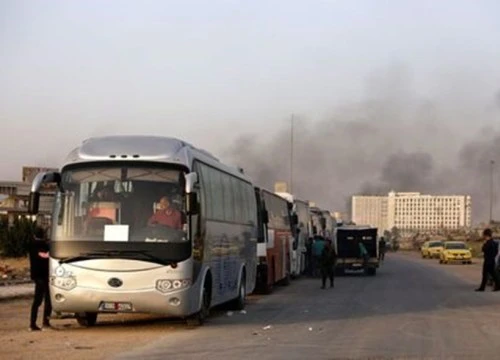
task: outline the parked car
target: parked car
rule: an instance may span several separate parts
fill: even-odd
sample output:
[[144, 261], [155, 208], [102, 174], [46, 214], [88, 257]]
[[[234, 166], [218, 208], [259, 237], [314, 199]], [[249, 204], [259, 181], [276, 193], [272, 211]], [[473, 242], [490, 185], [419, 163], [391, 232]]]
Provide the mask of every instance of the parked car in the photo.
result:
[[472, 264], [472, 253], [470, 249], [465, 242], [459, 241], [448, 241], [444, 243], [444, 248], [440, 255], [440, 264], [447, 264], [453, 262], [457, 262], [465, 264]]
[[441, 253], [443, 249], [443, 242], [441, 241], [427, 241], [422, 245], [421, 250], [422, 259], [423, 258], [439, 258]]

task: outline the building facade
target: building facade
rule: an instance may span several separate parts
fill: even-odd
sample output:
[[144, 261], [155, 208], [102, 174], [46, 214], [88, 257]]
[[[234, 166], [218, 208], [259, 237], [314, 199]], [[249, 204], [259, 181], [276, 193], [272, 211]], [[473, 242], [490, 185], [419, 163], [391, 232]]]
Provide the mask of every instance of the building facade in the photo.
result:
[[[23, 181], [0, 181], [0, 216], [7, 219], [11, 225], [16, 217], [32, 217], [28, 212], [28, 207], [31, 183], [38, 172], [42, 171], [53, 170], [53, 169], [30, 167], [23, 167]], [[40, 195], [39, 213], [37, 217], [32, 218], [37, 220], [40, 225], [49, 225], [50, 221], [50, 217], [54, 200], [55, 188], [47, 186], [41, 191]]]
[[381, 233], [388, 228], [388, 196], [352, 196], [352, 210], [351, 219], [355, 224], [362, 225], [368, 225], [376, 227], [379, 229], [379, 233]]
[[406, 231], [417, 231], [430, 232], [443, 229], [452, 230], [456, 229], [467, 228], [471, 226], [471, 197], [467, 195], [426, 195], [415, 192], [396, 192], [392, 191], [386, 196], [352, 196], [352, 218], [355, 223], [377, 226], [381, 232], [395, 228]]

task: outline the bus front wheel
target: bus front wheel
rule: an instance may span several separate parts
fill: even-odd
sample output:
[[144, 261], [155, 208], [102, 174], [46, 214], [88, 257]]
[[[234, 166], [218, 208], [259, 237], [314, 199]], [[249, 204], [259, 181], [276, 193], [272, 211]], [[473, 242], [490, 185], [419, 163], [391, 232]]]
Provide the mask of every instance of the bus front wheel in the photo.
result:
[[80, 326], [89, 327], [94, 326], [96, 323], [98, 314], [93, 312], [87, 312], [83, 313], [76, 313], [75, 316], [77, 321]]
[[205, 321], [208, 317], [210, 312], [211, 299], [210, 290], [211, 289], [210, 285], [206, 283], [204, 287], [203, 287], [201, 307], [199, 311], [191, 316], [187, 318], [187, 324], [190, 326], [199, 326], [203, 325]]

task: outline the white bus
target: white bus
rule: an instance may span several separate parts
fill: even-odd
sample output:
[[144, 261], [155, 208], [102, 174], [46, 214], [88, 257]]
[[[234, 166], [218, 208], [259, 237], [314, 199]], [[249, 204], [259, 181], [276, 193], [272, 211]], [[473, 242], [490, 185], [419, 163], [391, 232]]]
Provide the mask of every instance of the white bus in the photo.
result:
[[291, 277], [299, 277], [305, 271], [306, 243], [310, 236], [308, 223], [310, 222], [309, 206], [308, 202], [296, 199], [292, 194], [284, 192], [277, 192], [276, 194], [285, 199], [292, 207], [291, 209], [293, 233], [293, 240], [290, 246], [290, 259]]
[[203, 323], [211, 307], [229, 302], [237, 309], [244, 308], [246, 295], [254, 290], [256, 278], [257, 207], [252, 183], [241, 170], [224, 165], [212, 155], [180, 140], [163, 137], [137, 136], [113, 136], [89, 139], [70, 153], [60, 172], [40, 173], [33, 181], [30, 198], [30, 211], [37, 214], [40, 188], [46, 183], [56, 183], [59, 188], [54, 206], [50, 251], [50, 292], [54, 311], [62, 313], [73, 313], [80, 324], [86, 326], [95, 324], [98, 313], [136, 312], [162, 314], [169, 317], [180, 317], [195, 325]]

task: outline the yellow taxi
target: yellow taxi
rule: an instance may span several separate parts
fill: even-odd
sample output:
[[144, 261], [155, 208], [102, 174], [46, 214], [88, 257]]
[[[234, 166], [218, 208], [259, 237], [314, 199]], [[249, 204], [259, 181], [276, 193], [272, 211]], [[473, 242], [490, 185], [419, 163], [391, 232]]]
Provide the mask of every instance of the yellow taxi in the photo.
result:
[[422, 245], [421, 250], [421, 254], [423, 258], [439, 258], [441, 253], [443, 249], [443, 245], [444, 245], [442, 241], [427, 241]]
[[459, 241], [448, 241], [444, 243], [444, 249], [440, 255], [440, 263], [445, 264], [453, 262], [459, 262], [465, 264], [472, 264], [472, 254], [470, 249], [465, 242]]

